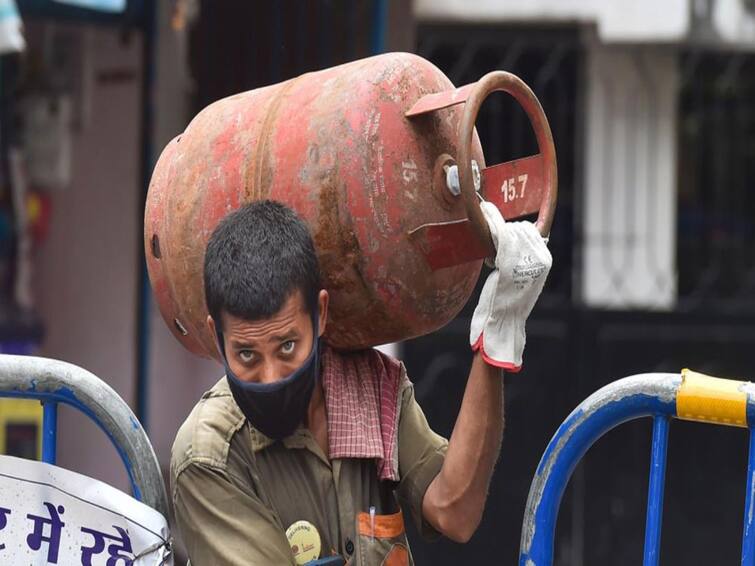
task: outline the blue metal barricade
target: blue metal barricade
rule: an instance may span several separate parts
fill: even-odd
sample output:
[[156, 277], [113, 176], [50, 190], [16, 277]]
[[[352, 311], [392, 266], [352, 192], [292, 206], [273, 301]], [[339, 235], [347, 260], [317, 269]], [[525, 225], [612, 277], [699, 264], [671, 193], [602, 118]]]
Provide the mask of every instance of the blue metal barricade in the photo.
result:
[[145, 432], [129, 407], [113, 389], [93, 374], [77, 366], [60, 361], [36, 357], [0, 355], [0, 397], [22, 398], [39, 400], [43, 404], [42, 460], [53, 465], [56, 460], [57, 410], [59, 403], [67, 404], [84, 413], [102, 429], [113, 443], [126, 468], [134, 497], [167, 517], [169, 512], [167, 496], [157, 458]]
[[742, 566], [755, 566], [755, 531], [753, 527], [755, 501], [753, 497], [755, 466], [755, 384], [716, 378], [685, 370], [680, 374], [645, 374], [624, 378], [602, 388], [582, 402], [560, 426], [545, 451], [532, 482], [526, 507], [522, 530], [519, 562], [520, 566], [548, 566], [552, 565], [555, 527], [562, 495], [575, 466], [594, 442], [608, 431], [622, 423], [640, 417], [654, 418], [643, 566], [657, 566], [659, 559], [666, 459], [669, 424], [671, 418], [750, 428], [749, 452], [742, 552]]

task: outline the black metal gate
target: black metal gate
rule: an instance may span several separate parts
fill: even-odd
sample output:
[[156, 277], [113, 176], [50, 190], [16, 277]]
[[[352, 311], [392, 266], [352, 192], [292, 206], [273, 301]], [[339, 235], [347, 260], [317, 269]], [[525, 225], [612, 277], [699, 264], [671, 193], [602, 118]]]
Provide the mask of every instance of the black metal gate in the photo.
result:
[[[585, 396], [616, 378], [647, 371], [677, 371], [686, 366], [724, 376], [755, 378], [755, 192], [747, 190], [755, 183], [755, 57], [699, 52], [678, 55], [682, 81], [679, 97], [678, 206], [677, 255], [680, 299], [672, 312], [610, 311], [591, 309], [581, 304], [576, 290], [581, 268], [581, 173], [585, 52], [577, 29], [550, 29], [425, 25], [418, 29], [418, 53], [436, 63], [457, 85], [473, 81], [489, 70], [504, 69], [520, 75], [537, 93], [552, 125], [559, 163], [559, 203], [551, 238], [554, 266], [546, 290], [530, 320], [524, 371], [506, 378], [506, 429], [501, 459], [494, 476], [485, 516], [478, 532], [466, 546], [445, 541], [429, 544], [412, 535], [412, 550], [418, 564], [516, 563], [522, 516], [531, 478], [547, 441], [565, 417]], [[735, 430], [674, 423], [670, 443], [663, 535], [663, 563], [734, 564], [739, 559], [747, 437]], [[640, 421], [612, 432], [585, 457], [565, 494], [557, 531], [556, 564], [627, 564], [641, 563], [651, 426]], [[476, 302], [475, 296], [459, 317], [440, 332], [405, 344], [403, 356], [431, 425], [440, 433], [450, 435], [461, 401], [471, 355], [468, 345], [469, 318]], [[535, 143], [524, 114], [502, 94], [487, 101], [477, 122], [488, 164], [534, 153]]]

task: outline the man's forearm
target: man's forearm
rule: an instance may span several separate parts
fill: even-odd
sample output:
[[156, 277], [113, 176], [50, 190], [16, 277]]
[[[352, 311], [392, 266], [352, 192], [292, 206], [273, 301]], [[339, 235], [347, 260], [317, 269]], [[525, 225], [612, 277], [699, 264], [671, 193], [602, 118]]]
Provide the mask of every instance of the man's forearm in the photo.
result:
[[480, 521], [484, 507], [491, 475], [499, 454], [503, 429], [503, 382], [501, 370], [486, 364], [478, 352], [474, 357], [460, 412], [453, 430], [442, 469], [430, 485], [423, 500], [423, 515], [433, 526], [448, 537], [460, 542], [468, 540], [476, 529]]

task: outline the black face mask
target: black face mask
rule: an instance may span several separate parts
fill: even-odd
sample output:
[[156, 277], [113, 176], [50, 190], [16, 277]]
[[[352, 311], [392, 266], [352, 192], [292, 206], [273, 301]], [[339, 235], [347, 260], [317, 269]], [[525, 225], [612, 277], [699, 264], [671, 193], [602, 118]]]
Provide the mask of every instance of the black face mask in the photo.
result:
[[237, 404], [252, 426], [271, 439], [280, 440], [292, 434], [303, 420], [306, 414], [319, 371], [319, 335], [317, 318], [313, 316], [313, 343], [312, 350], [302, 366], [290, 375], [273, 383], [264, 384], [241, 381], [230, 369], [225, 353], [223, 334], [218, 330], [217, 334], [230, 390]]

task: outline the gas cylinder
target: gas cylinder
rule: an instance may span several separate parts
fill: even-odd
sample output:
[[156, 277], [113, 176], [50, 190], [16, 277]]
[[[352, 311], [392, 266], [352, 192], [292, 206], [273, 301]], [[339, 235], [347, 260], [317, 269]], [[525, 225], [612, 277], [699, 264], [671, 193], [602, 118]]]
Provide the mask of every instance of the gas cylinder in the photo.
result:
[[[491, 250], [490, 238], [479, 208], [479, 197], [495, 202], [507, 219], [539, 211], [538, 226], [544, 234], [550, 229], [556, 197], [556, 164], [551, 133], [539, 102], [526, 85], [513, 75], [499, 71], [458, 89], [439, 69], [416, 54], [390, 53], [303, 75], [288, 81], [224, 98], [204, 108], [162, 152], [152, 175], [145, 212], [144, 243], [150, 280], [160, 312], [176, 338], [193, 353], [216, 358], [215, 339], [205, 327], [207, 314], [203, 286], [203, 260], [207, 241], [220, 219], [244, 204], [261, 199], [273, 199], [291, 206], [309, 225], [316, 247], [325, 286], [330, 295], [329, 320], [325, 336], [330, 344], [341, 349], [357, 349], [426, 334], [444, 325], [458, 313], [473, 292], [483, 259]], [[541, 151], [537, 155], [488, 168], [473, 124], [481, 102], [493, 90], [506, 90], [520, 102], [530, 119]]]

